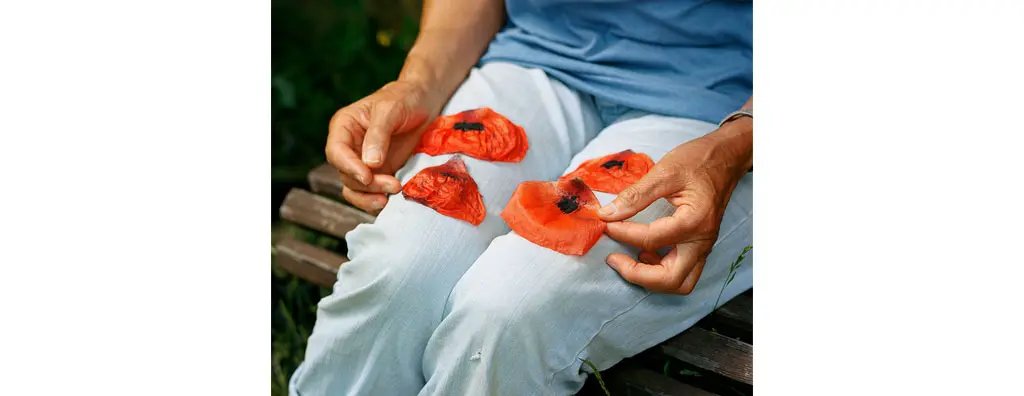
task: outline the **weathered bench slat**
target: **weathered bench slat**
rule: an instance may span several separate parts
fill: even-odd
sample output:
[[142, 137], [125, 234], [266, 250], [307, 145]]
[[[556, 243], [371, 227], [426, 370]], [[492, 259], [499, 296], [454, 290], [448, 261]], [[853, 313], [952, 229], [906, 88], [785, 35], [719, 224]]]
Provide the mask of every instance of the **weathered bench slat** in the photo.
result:
[[328, 198], [316, 195], [302, 189], [294, 188], [287, 195], [280, 209], [280, 215], [283, 219], [297, 223], [342, 239], [350, 231], [360, 224], [373, 222], [375, 217], [364, 212]]
[[301, 278], [321, 286], [330, 288], [335, 282], [337, 275], [338, 268], [348, 260], [347, 258], [324, 249], [293, 239], [284, 239], [275, 246], [275, 253], [276, 263], [289, 272]]
[[738, 295], [715, 311], [715, 314], [723, 318], [726, 318], [740, 324], [748, 330], [752, 329], [752, 321], [753, 301], [752, 290], [747, 291]]
[[341, 198], [342, 186], [343, 186], [338, 172], [334, 167], [329, 164], [325, 163], [312, 170], [308, 175], [308, 180], [311, 188], [314, 192], [328, 196]]
[[641, 368], [631, 368], [620, 371], [610, 371], [606, 379], [610, 392], [617, 395], [642, 396], [714, 396], [715, 394], [678, 381], [657, 372]]
[[732, 337], [738, 337], [743, 340], [748, 342], [751, 340], [753, 331], [752, 318], [752, 308], [753, 302], [752, 289], [738, 295], [715, 311], [711, 316], [700, 323], [701, 327], [709, 328], [713, 328], [722, 334]]
[[694, 327], [660, 345], [662, 353], [682, 361], [744, 383], [752, 385], [752, 345], [700, 328]]

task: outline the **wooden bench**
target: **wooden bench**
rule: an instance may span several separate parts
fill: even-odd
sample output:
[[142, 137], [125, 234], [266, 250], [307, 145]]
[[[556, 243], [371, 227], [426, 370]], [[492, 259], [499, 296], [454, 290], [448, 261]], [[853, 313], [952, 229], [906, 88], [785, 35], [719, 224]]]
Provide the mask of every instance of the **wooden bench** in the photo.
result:
[[[613, 395], [679, 395], [752, 394], [752, 290], [734, 298], [695, 326], [653, 348], [625, 361], [601, 374]], [[375, 221], [373, 216], [339, 201], [342, 184], [334, 169], [325, 164], [309, 172], [308, 179], [312, 192], [297, 188], [290, 191], [280, 208], [280, 218], [299, 226], [343, 240], [346, 234], [360, 224]], [[348, 261], [343, 252], [332, 251], [292, 238], [284, 238], [276, 243], [273, 250], [276, 264], [291, 273], [310, 282], [329, 288], [334, 284], [339, 267]], [[580, 394], [603, 394], [591, 378]]]

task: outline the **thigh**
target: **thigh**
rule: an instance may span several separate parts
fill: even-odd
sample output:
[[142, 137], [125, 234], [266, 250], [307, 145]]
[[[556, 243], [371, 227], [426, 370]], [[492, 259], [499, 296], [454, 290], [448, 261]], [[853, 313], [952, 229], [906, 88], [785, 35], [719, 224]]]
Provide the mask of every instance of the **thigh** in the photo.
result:
[[[420, 354], [432, 330], [439, 322], [445, 299], [456, 282], [496, 235], [507, 233], [508, 229], [498, 214], [518, 183], [525, 180], [556, 177], [568, 162], [599, 130], [598, 119], [590, 99], [549, 78], [540, 70], [495, 63], [474, 69], [443, 110], [446, 115], [487, 105], [525, 128], [530, 147], [520, 163], [493, 163], [463, 156], [469, 172], [479, 187], [487, 212], [484, 222], [477, 226], [442, 215], [427, 207], [398, 195], [392, 196], [374, 223], [361, 225], [346, 236], [350, 261], [341, 267], [332, 293], [318, 303], [317, 320], [309, 340], [304, 364], [293, 378], [293, 383], [312, 394], [341, 393], [358, 390], [407, 393], [418, 386]], [[403, 184], [424, 168], [444, 163], [451, 155], [431, 156], [416, 153], [396, 175]], [[387, 370], [374, 370], [374, 364], [386, 366]]]
[[[569, 256], [535, 245], [512, 232], [496, 238], [456, 285], [446, 307], [446, 318], [430, 342], [427, 352], [443, 361], [446, 344], [459, 343], [451, 337], [471, 338], [483, 328], [501, 327], [500, 332], [515, 332], [514, 336], [495, 338], [523, 340], [536, 346], [522, 345], [538, 354], [535, 358], [521, 354], [501, 363], [503, 376], [533, 378], [532, 386], [540, 386], [553, 393], [575, 392], [582, 383], [581, 358], [590, 359], [603, 369], [623, 358], [639, 352], [680, 332], [711, 311], [731, 261], [750, 242], [751, 192], [752, 177], [748, 176], [740, 183], [729, 204], [718, 242], [694, 291], [688, 296], [656, 295], [625, 281], [604, 262], [612, 252], [625, 252], [636, 255], [638, 250], [604, 237], [584, 256]], [[583, 161], [628, 149], [645, 153], [657, 160], [674, 147], [712, 131], [716, 126], [704, 122], [652, 115], [628, 116], [608, 127], [575, 156], [564, 172], [570, 172]], [[631, 220], [647, 223], [672, 212], [673, 207], [664, 200], [660, 200]], [[751, 286], [749, 261], [722, 297], [724, 302]], [[611, 194], [596, 193], [603, 205], [615, 198]]]

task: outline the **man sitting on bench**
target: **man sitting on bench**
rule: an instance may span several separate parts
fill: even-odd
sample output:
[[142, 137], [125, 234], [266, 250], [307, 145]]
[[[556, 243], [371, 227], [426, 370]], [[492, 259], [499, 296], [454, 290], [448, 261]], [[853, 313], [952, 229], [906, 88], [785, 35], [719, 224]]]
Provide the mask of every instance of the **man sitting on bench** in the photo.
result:
[[[710, 312], [729, 273], [729, 264], [751, 240], [752, 192], [751, 2], [678, 0], [640, 2], [612, 0], [583, 4], [558, 1], [426, 0], [420, 33], [397, 80], [333, 115], [326, 147], [327, 160], [340, 171], [347, 202], [379, 215], [374, 223], [361, 225], [347, 236], [349, 262], [341, 267], [332, 294], [321, 301], [303, 362], [289, 383], [292, 395], [484, 395], [573, 394], [584, 384], [583, 359], [603, 369], [682, 332]], [[656, 163], [646, 175], [617, 194], [597, 193], [607, 234], [583, 255], [567, 255], [532, 243], [510, 229], [500, 214], [520, 182], [555, 180], [587, 161], [626, 150], [649, 155]], [[392, 195], [421, 170], [445, 163], [452, 155], [413, 154], [427, 124], [437, 117], [486, 106], [524, 128], [530, 148], [519, 162], [497, 162], [462, 156], [487, 209], [479, 225], [444, 215], [410, 199]], [[724, 290], [722, 302], [752, 287], [752, 265], [744, 265]], [[467, 134], [484, 127], [467, 122], [459, 129]]]

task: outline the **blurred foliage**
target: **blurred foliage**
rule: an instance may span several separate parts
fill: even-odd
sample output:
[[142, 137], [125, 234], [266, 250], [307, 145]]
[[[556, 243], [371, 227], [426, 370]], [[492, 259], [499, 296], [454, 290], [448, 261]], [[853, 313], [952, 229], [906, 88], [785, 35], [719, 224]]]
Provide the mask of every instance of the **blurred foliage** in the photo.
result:
[[414, 41], [418, 26], [419, 2], [414, 0], [367, 1], [349, 0], [272, 0], [272, 176], [274, 182], [294, 182], [304, 180], [307, 170], [324, 161], [323, 148], [330, 116], [338, 109], [372, 92], [398, 75], [406, 53]]
[[[323, 148], [330, 116], [338, 109], [372, 92], [397, 76], [406, 53], [413, 43], [418, 28], [419, 2], [415, 0], [367, 1], [351, 0], [272, 0], [272, 184], [276, 186], [303, 184], [308, 170], [324, 161]], [[330, 291], [311, 284], [281, 270], [274, 264], [272, 271], [272, 395], [287, 395], [287, 380], [303, 358], [306, 342], [315, 321], [316, 303]], [[315, 234], [297, 227], [280, 225], [289, 236], [345, 254], [344, 242]]]

